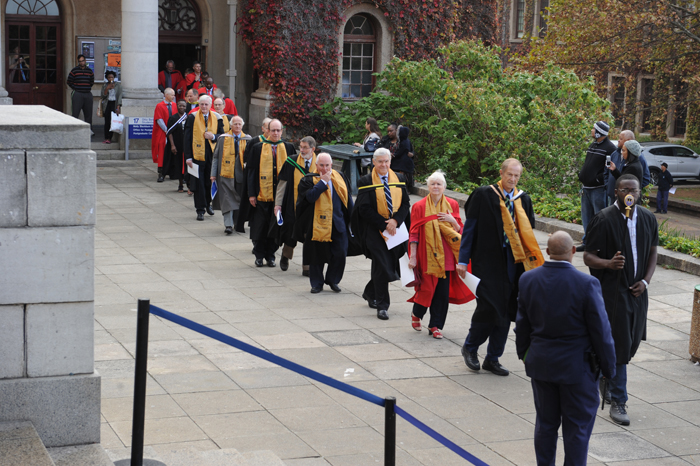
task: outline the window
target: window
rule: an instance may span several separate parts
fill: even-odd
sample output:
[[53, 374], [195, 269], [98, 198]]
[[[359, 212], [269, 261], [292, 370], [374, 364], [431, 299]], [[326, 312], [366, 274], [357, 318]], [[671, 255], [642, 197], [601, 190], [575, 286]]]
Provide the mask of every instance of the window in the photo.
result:
[[643, 78], [642, 81], [642, 97], [641, 101], [642, 107], [642, 132], [649, 132], [651, 129], [651, 117], [652, 111], [651, 109], [653, 97], [653, 78]]
[[198, 29], [197, 11], [188, 0], [159, 0], [158, 13], [159, 11], [159, 30], [164, 31], [183, 31], [196, 32]]
[[539, 23], [539, 38], [545, 38], [547, 31], [547, 20], [548, 12], [547, 8], [549, 7], [549, 0], [540, 0]]
[[654, 155], [659, 156], [666, 156], [670, 157], [674, 156], [672, 147], [662, 147], [658, 148], [650, 149], [649, 152]]
[[675, 152], [676, 157], [695, 157], [695, 156], [694, 152], [684, 147], [676, 147], [674, 148]]
[[612, 80], [612, 112], [615, 119], [615, 127], [622, 127], [625, 103], [625, 89], [624, 85], [625, 79], [622, 77], [613, 77]]
[[515, 18], [516, 20], [516, 38], [522, 38], [524, 34], [525, 4], [525, 0], [516, 0]]
[[6, 8], [6, 14], [23, 15], [54, 16], [59, 16], [59, 9], [55, 0], [8, 0]]
[[350, 18], [345, 27], [344, 32], [342, 78], [342, 97], [346, 99], [357, 99], [369, 96], [374, 86], [374, 79], [376, 40], [374, 28], [369, 17], [363, 14], [358, 14]]

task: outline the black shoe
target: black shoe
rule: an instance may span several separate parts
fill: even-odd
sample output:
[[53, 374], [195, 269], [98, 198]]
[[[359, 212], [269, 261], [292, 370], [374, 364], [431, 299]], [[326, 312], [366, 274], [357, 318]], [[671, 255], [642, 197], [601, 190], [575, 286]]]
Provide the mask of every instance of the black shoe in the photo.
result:
[[369, 298], [369, 296], [365, 293], [363, 293], [362, 298], [368, 302], [368, 306], [373, 309], [377, 309], [377, 305], [376, 300]]
[[485, 359], [482, 367], [483, 369], [491, 372], [496, 375], [501, 376], [505, 376], [509, 375], [509, 371], [502, 366], [498, 361], [493, 361]]
[[[599, 392], [602, 398], [603, 397], [604, 397], [604, 401], [608, 404], [612, 404], [611, 393], [610, 395], [609, 385], [604, 383], [604, 379], [602, 376], [599, 380]], [[605, 392], [603, 395], [603, 388], [605, 384]]]
[[655, 210], [654, 213], [659, 213], [659, 214], [663, 212], [659, 210]]
[[282, 256], [280, 260], [280, 269], [283, 271], [287, 271], [288, 269], [289, 263], [289, 259], [284, 256]]
[[341, 291], [337, 284], [330, 283], [326, 283], [330, 288], [333, 291], [337, 293], [340, 293]]
[[255, 262], [256, 267], [262, 267], [263, 265], [263, 260], [261, 259], [256, 259]]
[[584, 252], [585, 250], [585, 244], [582, 244], [578, 246], [577, 245], [576, 250], [578, 252]]
[[157, 179], [158, 184], [159, 183], [164, 182], [164, 176], [161, 174], [160, 173]]
[[322, 287], [312, 287], [310, 291], [312, 294], [316, 294], [321, 292], [322, 291]]
[[267, 266], [272, 268], [276, 266], [276, 263], [274, 258], [267, 260]]
[[378, 309], [377, 314], [378, 319], [383, 320], [387, 320], [389, 319], [388, 315], [387, 310], [379, 310]]
[[233, 232], [233, 228], [229, 226], [225, 228], [225, 234], [227, 235], [231, 235]]
[[245, 229], [242, 225], [240, 228], [237, 224], [234, 229], [236, 232], [245, 233]]
[[310, 275], [310, 274], [309, 270], [302, 270], [302, 276], [307, 277], [311, 276]]
[[464, 346], [461, 347], [461, 353], [468, 368], [474, 371], [479, 371], [481, 368], [479, 361], [478, 356], [476, 352], [468, 352]]
[[204, 220], [204, 216], [203, 212], [199, 212], [198, 211], [196, 220], [198, 221], [202, 221]]
[[211, 206], [207, 206], [206, 211], [210, 216], [211, 216], [215, 215], [213, 210]]

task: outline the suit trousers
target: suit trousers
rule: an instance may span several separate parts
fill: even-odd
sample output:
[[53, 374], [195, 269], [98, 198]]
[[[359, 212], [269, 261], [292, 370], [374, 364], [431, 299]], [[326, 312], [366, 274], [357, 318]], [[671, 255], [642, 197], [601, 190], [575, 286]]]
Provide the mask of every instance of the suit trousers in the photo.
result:
[[465, 350], [471, 353], [477, 352], [478, 349], [488, 338], [489, 342], [485, 359], [493, 361], [497, 361], [503, 353], [507, 339], [510, 326], [501, 327], [495, 324], [481, 323], [472, 321], [469, 332], [464, 344]]
[[534, 401], [537, 413], [534, 440], [537, 462], [538, 466], [555, 466], [558, 429], [561, 424], [564, 447], [566, 466], [585, 466], [587, 462], [588, 446], [599, 403], [597, 384], [594, 376], [590, 371], [586, 371], [583, 382], [575, 384], [558, 384], [535, 379], [531, 379]]
[[[431, 303], [430, 308], [430, 318], [428, 328], [436, 327], [441, 330], [444, 328], [449, 305], [450, 271], [446, 271], [446, 277], [438, 279]], [[428, 308], [417, 303], [413, 304], [413, 315], [422, 319], [426, 313]]]
[[93, 96], [91, 92], [83, 92], [73, 91], [72, 96], [72, 117], [79, 119], [81, 110], [83, 111], [84, 121], [91, 125], [92, 125]]
[[342, 279], [346, 262], [346, 258], [348, 245], [348, 240], [346, 232], [340, 233], [334, 230], [332, 234], [331, 249], [331, 258], [326, 271], [325, 280], [323, 272], [324, 264], [310, 264], [309, 269], [310, 285], [315, 288], [321, 288], [324, 283], [329, 284], [338, 284]]
[[384, 310], [388, 310], [390, 305], [389, 281], [389, 277], [387, 272], [379, 261], [373, 260], [371, 266], [371, 279], [366, 285], [364, 292], [371, 300], [375, 300], [377, 305], [377, 309]]
[[196, 212], [201, 213], [205, 212], [206, 208], [211, 205], [211, 182], [210, 178], [211, 166], [211, 155], [207, 155], [204, 161], [193, 160], [193, 162], [199, 166], [199, 177], [195, 178], [196, 188], [194, 194], [194, 201]]

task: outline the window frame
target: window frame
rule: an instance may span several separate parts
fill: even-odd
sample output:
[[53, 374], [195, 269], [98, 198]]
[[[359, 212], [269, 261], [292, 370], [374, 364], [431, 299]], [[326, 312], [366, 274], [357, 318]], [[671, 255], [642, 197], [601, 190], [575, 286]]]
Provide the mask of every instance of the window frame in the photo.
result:
[[[362, 12], [358, 12], [349, 17], [347, 22], [343, 26], [343, 37], [340, 61], [340, 96], [345, 101], [357, 101], [364, 97], [343, 97], [343, 86], [346, 85], [343, 81], [344, 63], [346, 57], [344, 50], [346, 44], [361, 44], [373, 44], [372, 63], [372, 70], [371, 87], [370, 92], [376, 87], [376, 78], [374, 75], [377, 71], [378, 49], [378, 28], [380, 27], [375, 19], [370, 14]], [[345, 34], [344, 30], [352, 20], [356, 16], [364, 17], [369, 23], [373, 30], [373, 35]], [[352, 73], [352, 67], [346, 71]], [[362, 83], [358, 84], [363, 87], [367, 85]], [[350, 80], [349, 87], [353, 85]]]

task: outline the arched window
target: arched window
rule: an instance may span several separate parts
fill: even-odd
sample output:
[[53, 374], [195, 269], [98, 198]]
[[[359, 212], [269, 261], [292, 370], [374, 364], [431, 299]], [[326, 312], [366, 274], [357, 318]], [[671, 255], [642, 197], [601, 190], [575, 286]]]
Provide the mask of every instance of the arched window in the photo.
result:
[[15, 15], [27, 15], [50, 16], [59, 16], [59, 9], [55, 0], [8, 0], [6, 8], [6, 14]]
[[358, 14], [351, 17], [345, 26], [344, 32], [342, 78], [342, 97], [346, 99], [355, 99], [365, 97], [369, 95], [374, 86], [374, 78], [376, 50], [376, 36], [374, 27], [368, 15]]
[[159, 30], [164, 31], [177, 31], [198, 32], [198, 16], [197, 11], [193, 5], [187, 0], [159, 0]]

